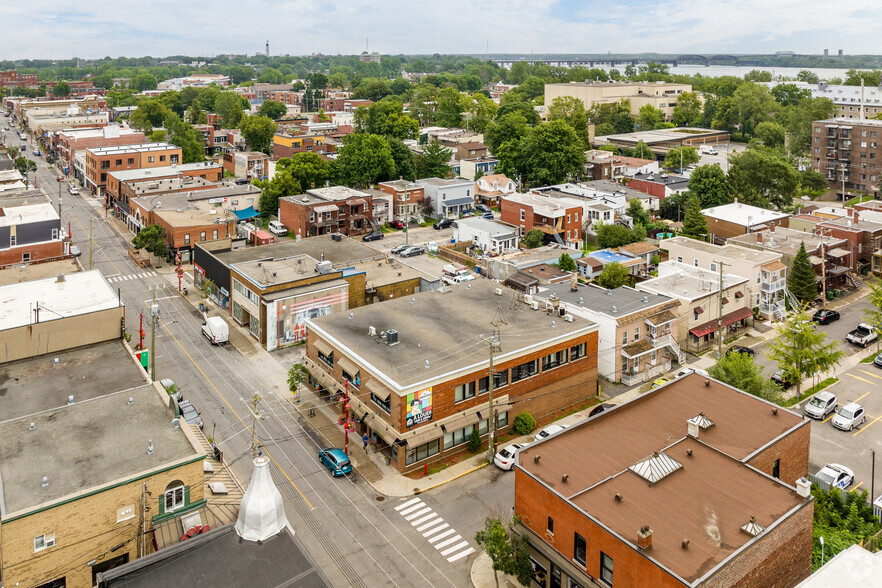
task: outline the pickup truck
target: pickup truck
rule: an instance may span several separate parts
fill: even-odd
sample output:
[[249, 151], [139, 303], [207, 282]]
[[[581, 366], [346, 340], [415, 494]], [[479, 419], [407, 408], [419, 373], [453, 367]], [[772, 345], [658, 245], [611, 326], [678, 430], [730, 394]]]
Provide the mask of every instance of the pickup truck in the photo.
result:
[[475, 276], [470, 274], [463, 275], [457, 275], [453, 276], [447, 275], [442, 276], [441, 281], [444, 283], [449, 285], [463, 283], [475, 280]]
[[865, 323], [859, 323], [857, 328], [848, 333], [845, 338], [846, 341], [865, 348], [877, 339], [877, 335], [873, 327]]

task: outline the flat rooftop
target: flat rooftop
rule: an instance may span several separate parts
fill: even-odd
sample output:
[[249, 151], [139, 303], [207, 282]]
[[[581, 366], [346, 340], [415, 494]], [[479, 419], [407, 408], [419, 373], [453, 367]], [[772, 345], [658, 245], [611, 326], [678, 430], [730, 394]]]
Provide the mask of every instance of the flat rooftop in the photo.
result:
[[71, 274], [81, 271], [73, 258], [68, 258], [44, 262], [12, 266], [0, 270], [0, 287], [12, 284], [48, 278], [54, 278], [59, 274]]
[[364, 272], [367, 288], [380, 287], [416, 279], [421, 279], [431, 283], [440, 282], [440, 278], [432, 276], [409, 266], [401, 264], [395, 258], [390, 258], [392, 262], [369, 260], [349, 264], [345, 263], [335, 264], [335, 270], [342, 270], [344, 277]]
[[848, 217], [842, 217], [834, 219], [825, 219], [823, 224], [828, 225], [834, 225], [843, 228], [860, 230], [872, 232], [882, 230], [882, 224], [859, 217], [857, 221], [855, 221]]
[[109, 285], [99, 270], [65, 274], [63, 281], [59, 282], [57, 278], [49, 278], [24, 282], [13, 283], [0, 287], [0, 331], [34, 323], [33, 307], [38, 301], [41, 308], [39, 319], [40, 323], [118, 307], [120, 303], [116, 293]]
[[[815, 124], [822, 124], [836, 127], [837, 128], [848, 128], [865, 126], [866, 127], [882, 127], [882, 121], [873, 119], [862, 119], [864, 120], [845, 118], [832, 118], [818, 121], [815, 121]], [[875, 88], [869, 88], [869, 90], [875, 90]], [[856, 103], [855, 106], [860, 105]]]
[[651, 147], [654, 144], [676, 142], [684, 141], [701, 137], [706, 138], [712, 138], [715, 136], [724, 136], [728, 137], [728, 131], [693, 127], [676, 127], [667, 129], [660, 129], [602, 136], [597, 138], [600, 144], [611, 141], [636, 144], [637, 142], [642, 141]]
[[203, 208], [196, 207], [188, 209], [158, 209], [153, 211], [153, 214], [167, 222], [171, 227], [184, 227], [210, 225], [238, 220], [233, 211], [229, 209], [217, 209], [213, 207]]
[[298, 255], [290, 258], [276, 260], [250, 261], [232, 264], [231, 268], [250, 280], [261, 289], [265, 289], [274, 285], [283, 284], [306, 279], [316, 276], [315, 271], [318, 260], [307, 255]]
[[848, 242], [843, 238], [817, 235], [812, 233], [781, 227], [775, 227], [774, 232], [768, 229], [728, 238], [728, 242], [735, 244], [762, 249], [767, 249], [789, 255], [795, 255], [804, 241], [807, 252], [812, 252], [818, 250], [821, 244], [825, 244], [829, 249]]
[[431, 178], [418, 179], [416, 183], [422, 186], [446, 187], [450, 187], [464, 185], [473, 185], [474, 181], [463, 179], [453, 179]]
[[51, 203], [45, 202], [36, 204], [12, 206], [0, 199], [0, 227], [55, 220], [59, 219], [58, 213]]
[[[258, 198], [261, 192], [259, 188], [250, 184], [240, 185], [227, 185], [187, 176], [176, 177], [160, 180], [155, 183], [140, 182], [134, 185], [137, 202], [146, 208], [151, 208], [158, 203], [157, 210], [166, 210], [186, 207], [188, 203], [216, 199], [235, 199], [240, 197], [249, 198]], [[240, 202], [237, 206], [246, 209], [245, 202]], [[167, 190], [181, 190], [177, 192], [167, 192]], [[193, 192], [188, 192], [188, 187]]]
[[[674, 261], [661, 262], [658, 268], [659, 276], [645, 281], [638, 284], [641, 290], [657, 292], [683, 299], [695, 300], [711, 295], [719, 290], [719, 274]], [[730, 274], [723, 274], [724, 289], [746, 283], [748, 279]]]
[[[77, 140], [89, 138], [106, 138], [105, 129], [109, 127], [94, 127], [92, 128], [70, 128], [59, 131], [59, 135], [64, 135], [72, 139]], [[117, 131], [119, 135], [130, 135], [139, 134], [140, 131], [126, 127], [121, 126], [117, 126]]]
[[346, 200], [352, 198], [365, 198], [370, 195], [365, 192], [344, 186], [332, 186], [324, 188], [317, 188], [307, 191], [307, 194], [329, 201], [335, 201]]
[[712, 218], [724, 221], [746, 227], [757, 227], [765, 223], [782, 219], [789, 217], [790, 215], [783, 212], [761, 208], [741, 203], [735, 202], [729, 204], [703, 209], [702, 213], [705, 217]]
[[510, 226], [501, 224], [501, 223], [478, 217], [471, 217], [462, 219], [455, 221], [460, 229], [470, 229], [480, 231], [487, 233], [493, 237], [502, 238], [516, 237], [517, 233], [516, 229]]
[[[362, 243], [362, 241], [343, 236], [340, 241], [335, 241], [329, 235], [304, 238], [299, 241], [291, 240], [255, 247], [251, 246], [236, 250], [217, 252], [213, 253], [223, 262], [228, 265], [252, 261], [290, 258], [299, 255], [306, 255], [319, 260], [323, 259], [328, 260], [335, 264], [350, 264], [359, 260], [378, 259], [385, 259], [385, 254]], [[203, 243], [196, 246], [204, 246], [208, 250], [212, 252], [213, 246]], [[218, 241], [219, 246], [224, 242]]]
[[[495, 362], [500, 363], [517, 356], [536, 346], [544, 346], [597, 330], [594, 323], [577, 317], [572, 323], [520, 306], [521, 310], [511, 310], [513, 292], [503, 291], [502, 297], [495, 294], [498, 284], [488, 280], [476, 280], [469, 283], [395, 299], [307, 321], [307, 328], [333, 344], [347, 356], [400, 392], [404, 389], [441, 378], [446, 379], [458, 371], [471, 372], [486, 366], [488, 362], [486, 338], [496, 332], [501, 336], [502, 347], [495, 355]], [[378, 344], [367, 332], [372, 325], [378, 333], [391, 329], [398, 330], [399, 344], [392, 346]], [[505, 322], [496, 317], [504, 314]]]
[[505, 200], [513, 203], [531, 207], [544, 216], [560, 216], [564, 215], [567, 209], [577, 208], [581, 209], [583, 205], [582, 201], [575, 198], [543, 195], [532, 193], [523, 194], [515, 193], [505, 197]]
[[[678, 306], [679, 302], [675, 299], [664, 295], [644, 292], [625, 286], [613, 290], [609, 290], [592, 284], [585, 286], [579, 285], [576, 291], [571, 291], [569, 284], [552, 284], [539, 287], [538, 295], [545, 297], [554, 294], [564, 305], [580, 307], [617, 318], [625, 317], [634, 313], [646, 311], [655, 311]], [[614, 305], [617, 312], [611, 312]]]
[[773, 261], [780, 259], [780, 254], [769, 251], [761, 251], [729, 243], [722, 245], [717, 245], [681, 236], [678, 236], [660, 241], [659, 246], [662, 249], [671, 250], [666, 247], [667, 244], [675, 245], [708, 253], [731, 260], [746, 261], [764, 264]]
[[87, 148], [86, 150], [97, 156], [103, 156], [130, 153], [139, 153], [159, 151], [181, 149], [175, 145], [165, 142], [155, 142], [133, 145], [127, 145]]
[[107, 174], [122, 182], [137, 180], [146, 180], [164, 177], [171, 177], [182, 174], [188, 171], [193, 171], [203, 169], [217, 169], [223, 166], [206, 161], [206, 162], [191, 163], [149, 168], [113, 171]]
[[[634, 543], [639, 528], [647, 524], [653, 531], [653, 549], [647, 555], [691, 583], [753, 538], [739, 530], [755, 515], [759, 524], [767, 527], [804, 501], [792, 489], [740, 462], [796, 427], [809, 425], [801, 416], [780, 407], [774, 414], [770, 403], [698, 374], [688, 375], [571, 427], [564, 432], [523, 449], [518, 456], [518, 466], [591, 517]], [[655, 452], [662, 452], [683, 466], [652, 484], [628, 468], [652, 457]], [[687, 420], [702, 413], [715, 424], [699, 431], [698, 439], [687, 438]], [[723, 541], [708, 541], [709, 515]], [[688, 551], [680, 547], [684, 538], [690, 541]], [[603, 447], [604, 451], [585, 451], [585, 447]], [[623, 497], [621, 501], [614, 500], [617, 493]]]

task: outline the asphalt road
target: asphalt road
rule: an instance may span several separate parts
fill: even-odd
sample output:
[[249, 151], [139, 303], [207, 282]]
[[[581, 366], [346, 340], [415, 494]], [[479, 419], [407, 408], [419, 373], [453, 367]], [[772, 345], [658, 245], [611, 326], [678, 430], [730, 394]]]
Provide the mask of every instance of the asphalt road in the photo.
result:
[[[375, 491], [356, 474], [335, 480], [316, 458], [317, 450], [325, 445], [320, 435], [289, 406], [285, 381], [273, 381], [261, 366], [276, 359], [262, 352], [247, 356], [230, 345], [211, 346], [200, 333], [201, 315], [179, 294], [167, 277], [137, 266], [126, 254], [131, 236], [122, 236], [105, 220], [103, 202], [82, 191], [80, 196], [70, 196], [62, 185], [62, 221], [70, 225], [73, 243], [81, 249], [84, 268], [89, 269], [89, 230], [92, 226], [92, 267], [101, 271], [114, 288], [118, 288], [126, 308], [127, 331], [133, 334], [132, 346], [137, 343], [140, 312], [147, 313], [153, 290], [161, 312], [156, 331], [156, 377], [171, 377], [202, 413], [206, 436], [214, 436], [239, 480], [246, 484], [250, 476], [251, 417], [245, 402], [257, 393], [263, 397], [259, 409], [263, 418], [256, 426], [258, 440], [273, 463], [272, 475], [285, 500], [288, 520], [333, 586], [466, 586], [473, 554], [451, 563], [396, 509], [405, 499], [378, 500]], [[37, 183], [58, 207], [58, 170], [47, 165], [43, 157], [31, 157], [38, 162]], [[448, 506], [429, 493], [422, 497], [428, 508], [435, 507], [439, 516], [446, 517]], [[150, 339], [150, 327], [145, 317], [146, 344]], [[473, 533], [460, 535], [474, 545]], [[483, 522], [483, 516], [471, 511], [470, 516]], [[448, 496], [443, 488], [434, 494]]]

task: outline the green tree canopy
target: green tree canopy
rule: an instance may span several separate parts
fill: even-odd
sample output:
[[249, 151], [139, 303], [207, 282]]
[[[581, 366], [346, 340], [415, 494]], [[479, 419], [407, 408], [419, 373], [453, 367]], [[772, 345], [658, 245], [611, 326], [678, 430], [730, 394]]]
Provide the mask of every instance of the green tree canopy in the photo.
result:
[[532, 568], [525, 535], [515, 532], [514, 528], [519, 522], [515, 517], [505, 526], [499, 518], [486, 518], [484, 528], [476, 533], [475, 538], [476, 543], [483, 548], [491, 560], [495, 579], [498, 587], [498, 572], [516, 577], [521, 586], [528, 586], [531, 580]]
[[[615, 103], [601, 103], [593, 105], [588, 113], [590, 120], [599, 127], [606, 124], [611, 132], [603, 134], [626, 133], [635, 131], [634, 121], [631, 117], [631, 106], [629, 100], [624, 99]], [[596, 136], [602, 134], [598, 131], [594, 131]]]
[[538, 112], [529, 104], [524, 102], [512, 102], [500, 106], [496, 116], [497, 120], [511, 113], [516, 112], [520, 113], [529, 126], [534, 126], [540, 123], [541, 119]]
[[669, 170], [682, 169], [688, 166], [699, 162], [700, 158], [696, 148], [690, 145], [683, 145], [683, 146], [670, 149], [666, 155], [664, 165]]
[[452, 151], [443, 146], [437, 141], [433, 141], [425, 146], [421, 155], [417, 156], [415, 173], [417, 178], [427, 178], [431, 177], [446, 178], [450, 171], [450, 163]]
[[529, 129], [528, 121], [521, 112], [511, 112], [499, 117], [488, 124], [484, 136], [485, 143], [493, 154], [498, 156], [501, 146], [505, 143], [522, 139], [527, 133]]
[[143, 249], [157, 256], [162, 257], [166, 255], [167, 247], [165, 240], [166, 233], [163, 226], [156, 224], [152, 224], [141, 229], [132, 241], [133, 247], [137, 249]]
[[365, 107], [360, 107], [355, 111], [354, 124], [356, 132], [374, 134], [397, 139], [409, 139], [416, 138], [419, 133], [419, 123], [403, 113], [403, 104], [396, 99], [385, 99]]
[[702, 105], [700, 100], [695, 92], [684, 92], [679, 95], [673, 111], [673, 122], [675, 126], [696, 126], [701, 123], [702, 111]]
[[180, 147], [182, 151], [182, 163], [192, 163], [204, 161], [205, 148], [203, 135], [195, 131], [192, 126], [180, 119], [177, 114], [167, 110], [167, 114], [164, 121], [164, 125], [168, 133], [168, 142]]
[[159, 127], [163, 125], [165, 118], [169, 111], [159, 100], [145, 100], [140, 103], [137, 108], [130, 117], [130, 122], [133, 127], [148, 134], [154, 127]]
[[742, 353], [723, 354], [723, 356], [707, 371], [711, 377], [753, 395], [772, 402], [777, 402], [781, 400], [780, 394], [774, 383], [763, 374], [762, 367], [755, 363], [752, 356]]
[[467, 111], [469, 116], [466, 122], [469, 128], [479, 133], [483, 133], [495, 117], [498, 107], [495, 102], [483, 94], [476, 92], [470, 96]]
[[732, 201], [731, 188], [726, 175], [718, 164], [698, 166], [691, 174], [688, 183], [689, 193], [698, 197], [701, 209], [727, 204]]
[[635, 225], [640, 225], [644, 227], [648, 226], [651, 222], [649, 213], [643, 206], [643, 201], [638, 198], [632, 198], [628, 203], [626, 214], [632, 218]]
[[297, 182], [301, 190], [308, 190], [323, 187], [330, 177], [331, 169], [330, 163], [318, 154], [309, 152], [294, 153], [290, 158], [283, 158], [278, 161], [276, 175], [287, 173]]
[[697, 196], [693, 195], [687, 196], [685, 213], [683, 223], [682, 235], [702, 240], [706, 240], [708, 233], [708, 229], [705, 217], [702, 213], [701, 205]]
[[261, 105], [259, 109], [259, 113], [264, 116], [271, 118], [273, 120], [278, 120], [287, 114], [287, 108], [284, 103], [272, 100], [265, 100]]
[[[786, 159], [767, 151], [755, 149], [749, 149], [729, 156], [729, 178], [734, 192], [740, 195], [740, 199], [759, 206], [769, 202], [780, 209], [791, 205], [793, 197], [797, 195], [801, 182], [800, 174]], [[751, 195], [756, 201], [750, 202]]]
[[277, 129], [275, 122], [269, 117], [258, 115], [244, 117], [239, 124], [240, 129], [243, 137], [250, 148], [256, 151], [261, 151], [267, 154], [271, 154], [271, 149], [273, 137]]
[[[814, 509], [812, 571], [815, 571], [839, 552], [855, 544], [864, 544], [879, 533], [880, 529], [879, 519], [870, 503], [872, 499], [865, 490], [845, 494], [845, 500], [839, 489], [824, 490], [814, 485], [811, 492], [815, 500]], [[822, 553], [820, 538], [824, 536], [825, 542], [823, 551], [824, 561], [821, 561]]]
[[646, 104], [639, 109], [636, 125], [642, 131], [658, 129], [666, 126], [665, 117], [665, 113], [661, 110], [655, 107], [650, 104]]
[[818, 285], [816, 276], [804, 243], [802, 242], [799, 249], [794, 257], [792, 264], [787, 273], [787, 285], [788, 289], [801, 303], [806, 304], [810, 303], [816, 299], [818, 295]]
[[826, 333], [820, 332], [804, 308], [797, 310], [785, 321], [778, 337], [770, 342], [767, 355], [778, 364], [778, 368], [787, 381], [795, 383], [797, 399], [800, 398], [802, 381], [818, 373], [824, 373], [839, 364], [843, 354], [836, 341], [827, 342]]
[[868, 298], [871, 306], [863, 311], [865, 322], [873, 326], [877, 336], [877, 354], [880, 349], [880, 339], [882, 339], [882, 284], [878, 283], [870, 284], [870, 292]]
[[411, 181], [415, 180], [416, 174], [416, 170], [417, 158], [414, 152], [404, 144], [402, 140], [393, 138], [387, 138], [388, 145], [389, 144], [395, 167], [395, 172], [392, 177], [400, 177], [406, 180]]
[[395, 172], [395, 166], [390, 147], [384, 138], [378, 135], [366, 133], [355, 133], [344, 138], [340, 153], [336, 162], [344, 184], [358, 188], [364, 188], [379, 181], [384, 181], [392, 177]]
[[544, 234], [541, 230], [537, 229], [532, 229], [525, 234], [523, 241], [524, 246], [531, 249], [542, 246], [544, 242]]
[[214, 102], [214, 110], [219, 117], [222, 127], [231, 129], [238, 128], [239, 124], [244, 116], [242, 98], [240, 95], [230, 91], [224, 91], [219, 94]]
[[70, 92], [70, 87], [68, 83], [63, 80], [55, 85], [52, 91], [53, 95], [58, 98], [63, 98], [69, 96]]
[[785, 141], [785, 136], [786, 130], [783, 125], [772, 121], [765, 121], [758, 124], [756, 128], [755, 137], [761, 141], [766, 148], [774, 150], [783, 150]]
[[565, 252], [560, 255], [557, 266], [564, 271], [576, 271], [577, 267], [576, 263], [568, 253]]
[[628, 244], [632, 242], [632, 234], [628, 227], [619, 224], [611, 223], [603, 223], [595, 226], [596, 238], [596, 242], [599, 248], [603, 249], [619, 247]]
[[156, 78], [154, 75], [145, 72], [136, 74], [130, 81], [130, 88], [137, 92], [141, 92], [149, 90], [156, 90], [158, 83]]
[[630, 279], [629, 270], [617, 262], [612, 262], [605, 265], [596, 279], [596, 283], [602, 287], [610, 289], [616, 289], [629, 283]]
[[591, 147], [587, 128], [588, 124], [587, 114], [582, 101], [574, 97], [565, 96], [554, 99], [549, 107], [548, 116], [548, 121], [558, 120], [562, 120], [573, 129], [581, 140], [585, 149], [589, 149]]
[[648, 160], [654, 161], [656, 159], [655, 155], [646, 143], [641, 140], [636, 145], [633, 151], [633, 157]]
[[585, 152], [583, 143], [574, 130], [561, 120], [557, 120], [531, 128], [520, 144], [516, 158], [516, 168], [535, 185], [557, 184], [582, 174], [584, 170]]

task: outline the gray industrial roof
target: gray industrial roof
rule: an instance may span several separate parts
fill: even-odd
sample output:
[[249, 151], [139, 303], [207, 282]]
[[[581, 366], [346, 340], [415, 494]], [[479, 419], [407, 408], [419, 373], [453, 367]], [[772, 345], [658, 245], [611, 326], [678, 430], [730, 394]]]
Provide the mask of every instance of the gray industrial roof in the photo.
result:
[[[588, 309], [615, 317], [628, 315], [649, 308], [674, 301], [675, 299], [664, 295], [639, 291], [625, 286], [611, 290], [606, 289], [595, 285], [579, 286], [576, 291], [572, 291], [569, 284], [559, 283], [540, 287], [539, 295], [545, 297], [553, 293], [566, 305], [571, 305]], [[614, 305], [617, 313], [612, 313], [611, 309]]]

